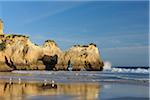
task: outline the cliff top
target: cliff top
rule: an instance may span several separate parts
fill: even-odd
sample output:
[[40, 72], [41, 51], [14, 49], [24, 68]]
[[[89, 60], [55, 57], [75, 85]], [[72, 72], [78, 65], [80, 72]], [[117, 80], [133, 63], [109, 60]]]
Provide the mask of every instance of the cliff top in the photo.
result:
[[2, 36], [7, 38], [11, 38], [20, 37], [29, 38], [29, 36], [16, 34], [3, 34], [1, 35], [0, 36]]
[[74, 47], [90, 47], [88, 46], [92, 45], [96, 47], [96, 44], [92, 43], [87, 44], [89, 45], [74, 45]]
[[45, 43], [52, 43], [56, 45], [57, 46], [56, 42], [53, 40], [46, 40]]

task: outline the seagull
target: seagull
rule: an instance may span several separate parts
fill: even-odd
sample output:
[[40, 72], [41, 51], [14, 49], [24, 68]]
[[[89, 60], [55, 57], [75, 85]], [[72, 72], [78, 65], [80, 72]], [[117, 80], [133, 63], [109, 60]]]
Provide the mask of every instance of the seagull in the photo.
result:
[[77, 76], [78, 76], [78, 73], [74, 74]]
[[19, 85], [21, 82], [21, 78], [19, 78]]
[[12, 82], [12, 78], [10, 76], [9, 83], [10, 85]]
[[53, 88], [55, 85], [54, 83], [55, 83], [53, 79], [51, 82]]
[[47, 80], [44, 80], [44, 85], [47, 85]]

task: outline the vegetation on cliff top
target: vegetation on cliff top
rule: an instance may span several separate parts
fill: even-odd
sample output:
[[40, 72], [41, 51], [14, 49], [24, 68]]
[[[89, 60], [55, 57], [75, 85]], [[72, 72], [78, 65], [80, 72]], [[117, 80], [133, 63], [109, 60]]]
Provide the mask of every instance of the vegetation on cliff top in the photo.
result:
[[50, 42], [54, 43], [57, 47], [57, 45], [56, 42], [53, 40], [46, 40], [45, 43]]
[[55, 44], [55, 41], [53, 40], [47, 40], [44, 42], [54, 42]]
[[20, 37], [29, 38], [29, 36], [16, 34], [9, 34], [4, 36], [6, 36], [7, 39], [7, 37], [10, 38]]
[[74, 47], [90, 47], [88, 46], [90, 45], [94, 45], [96, 48], [96, 44], [92, 43], [89, 44], [89, 45], [74, 45]]
[[95, 43], [91, 43], [88, 45], [94, 45], [96, 48], [96, 44]]

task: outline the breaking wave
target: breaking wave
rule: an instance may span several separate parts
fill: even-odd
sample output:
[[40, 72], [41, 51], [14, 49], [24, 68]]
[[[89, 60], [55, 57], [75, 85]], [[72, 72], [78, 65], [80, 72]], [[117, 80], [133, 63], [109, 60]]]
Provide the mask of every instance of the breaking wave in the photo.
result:
[[143, 68], [131, 69], [133, 68], [113, 68], [109, 71], [113, 72], [124, 73], [149, 73], [150, 72], [150, 68], [147, 69]]
[[149, 73], [150, 72], [150, 68], [148, 67], [112, 67], [111, 63], [109, 61], [105, 61], [104, 64], [104, 72], [111, 72], [124, 73]]
[[104, 70], [111, 70], [111, 66], [112, 66], [110, 62], [109, 61], [105, 61], [104, 64]]

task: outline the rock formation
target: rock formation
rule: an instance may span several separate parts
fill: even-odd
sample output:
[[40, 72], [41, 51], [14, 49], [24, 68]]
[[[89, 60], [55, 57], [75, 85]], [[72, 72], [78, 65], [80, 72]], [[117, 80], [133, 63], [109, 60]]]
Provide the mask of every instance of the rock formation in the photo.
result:
[[67, 70], [68, 62], [69, 60], [73, 67], [73, 70], [102, 70], [103, 66], [103, 63], [101, 59], [100, 58], [99, 51], [95, 44], [83, 45], [84, 46], [76, 45], [64, 52], [60, 49], [54, 41], [50, 40], [45, 41], [45, 42], [42, 47], [34, 44], [30, 41], [29, 37], [22, 35], [16, 35], [12, 34], [6, 35], [8, 34], [3, 34], [1, 35], [0, 36], [0, 71], [19, 69], [26, 70], [34, 70], [38, 69], [45, 70], [43, 69], [56, 70]]

